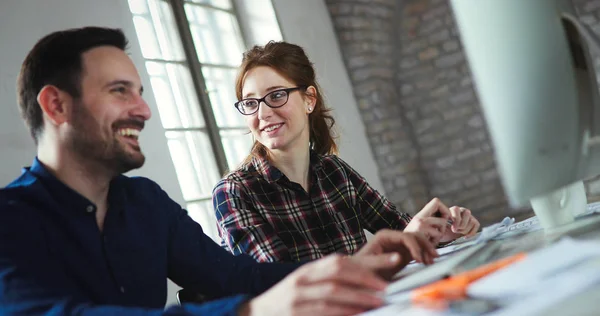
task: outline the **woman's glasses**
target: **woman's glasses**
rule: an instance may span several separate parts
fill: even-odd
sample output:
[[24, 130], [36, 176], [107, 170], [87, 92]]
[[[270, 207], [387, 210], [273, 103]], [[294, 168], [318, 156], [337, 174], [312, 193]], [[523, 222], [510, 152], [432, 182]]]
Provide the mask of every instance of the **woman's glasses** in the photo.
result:
[[241, 100], [235, 103], [235, 106], [241, 114], [246, 115], [251, 115], [257, 112], [262, 101], [268, 106], [272, 108], [277, 108], [281, 107], [286, 104], [289, 98], [289, 94], [294, 91], [308, 88], [305, 86], [299, 86], [295, 87], [275, 90], [268, 93], [262, 98], [249, 98]]

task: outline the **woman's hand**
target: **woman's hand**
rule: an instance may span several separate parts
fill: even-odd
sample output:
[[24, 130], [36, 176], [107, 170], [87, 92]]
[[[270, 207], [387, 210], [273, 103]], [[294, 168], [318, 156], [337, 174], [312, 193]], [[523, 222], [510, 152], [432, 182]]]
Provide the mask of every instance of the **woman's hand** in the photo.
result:
[[456, 206], [449, 208], [438, 198], [434, 198], [418, 213], [417, 213], [405, 228], [404, 232], [422, 232], [432, 243], [436, 245], [441, 242], [448, 242], [464, 235], [471, 236], [477, 232], [480, 226], [479, 222], [472, 214], [470, 210], [462, 207]]
[[449, 209], [451, 214], [450, 219], [452, 221], [452, 225], [450, 227], [442, 237], [440, 242], [447, 242], [453, 240], [462, 236], [472, 236], [476, 234], [480, 227], [479, 221], [474, 217], [469, 209], [462, 207], [454, 206]]

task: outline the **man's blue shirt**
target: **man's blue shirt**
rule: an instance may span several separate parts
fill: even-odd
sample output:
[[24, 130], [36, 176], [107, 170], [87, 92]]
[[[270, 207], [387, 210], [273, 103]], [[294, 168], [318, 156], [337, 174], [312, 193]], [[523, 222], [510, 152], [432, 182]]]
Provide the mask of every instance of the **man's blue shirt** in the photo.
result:
[[[259, 294], [280, 280], [298, 266], [293, 264], [260, 264], [246, 256], [232, 256], [204, 234], [200, 226], [155, 183], [146, 178], [119, 176], [111, 181], [108, 196], [108, 208], [102, 233], [98, 227], [95, 216], [96, 206], [53, 176], [36, 158], [31, 167], [24, 169], [20, 177], [0, 191], [0, 314], [36, 314], [59, 315], [67, 314], [108, 315], [122, 314], [133, 315], [205, 315], [235, 315], [238, 308], [249, 296]], [[200, 305], [178, 306], [163, 310], [167, 293], [167, 277], [182, 287], [222, 299]]]

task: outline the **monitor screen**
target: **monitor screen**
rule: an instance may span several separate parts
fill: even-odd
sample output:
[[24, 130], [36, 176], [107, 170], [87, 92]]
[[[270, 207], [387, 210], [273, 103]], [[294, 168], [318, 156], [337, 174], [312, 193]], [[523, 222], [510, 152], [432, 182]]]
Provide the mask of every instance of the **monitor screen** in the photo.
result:
[[595, 72], [590, 54], [590, 38], [584, 27], [576, 20], [574, 8], [570, 0], [525, 1], [521, 0], [452, 0], [452, 6], [466, 55], [494, 147], [499, 171], [508, 198], [512, 206], [527, 206], [531, 199], [589, 177], [600, 174], [599, 155], [598, 147], [593, 144], [599, 128], [598, 93]]

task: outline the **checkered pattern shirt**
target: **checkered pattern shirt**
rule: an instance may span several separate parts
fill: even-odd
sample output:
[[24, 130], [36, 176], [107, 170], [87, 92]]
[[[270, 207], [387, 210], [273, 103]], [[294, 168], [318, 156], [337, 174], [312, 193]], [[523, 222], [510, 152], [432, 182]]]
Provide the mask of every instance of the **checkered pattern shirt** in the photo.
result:
[[317, 259], [332, 253], [353, 254], [366, 242], [365, 229], [373, 233], [384, 228], [403, 230], [411, 218], [408, 214], [397, 211], [394, 205], [368, 184], [366, 180], [335, 154], [322, 156], [311, 151], [310, 166], [310, 188], [308, 193], [297, 183], [292, 182], [279, 170], [270, 164], [266, 159], [256, 158], [229, 174], [216, 185], [213, 192], [213, 203], [215, 207], [219, 233], [222, 240], [222, 246], [234, 254], [247, 253], [260, 262], [285, 262]]

